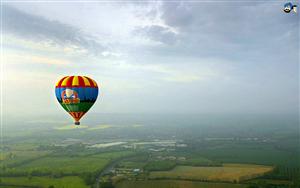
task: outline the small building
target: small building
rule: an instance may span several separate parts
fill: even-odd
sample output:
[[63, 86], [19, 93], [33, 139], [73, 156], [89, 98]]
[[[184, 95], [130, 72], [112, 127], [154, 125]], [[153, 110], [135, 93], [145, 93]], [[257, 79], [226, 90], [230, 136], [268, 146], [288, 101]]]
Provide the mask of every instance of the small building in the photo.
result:
[[178, 161], [185, 161], [187, 159], [184, 157], [178, 157]]
[[141, 170], [139, 169], [133, 169], [133, 173], [137, 174], [141, 172]]

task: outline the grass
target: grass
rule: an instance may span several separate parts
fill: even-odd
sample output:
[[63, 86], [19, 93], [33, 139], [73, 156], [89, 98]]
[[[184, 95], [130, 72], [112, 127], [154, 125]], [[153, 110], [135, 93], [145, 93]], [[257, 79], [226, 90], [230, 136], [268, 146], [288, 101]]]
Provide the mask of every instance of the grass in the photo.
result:
[[144, 167], [145, 165], [145, 163], [143, 162], [137, 162], [127, 161], [123, 161], [119, 164], [118, 165], [119, 167], [126, 168], [132, 168], [132, 169], [136, 168], [140, 168], [140, 169]]
[[49, 151], [36, 151], [32, 150], [24, 151], [15, 151], [16, 150], [12, 151], [6, 152], [3, 154], [3, 157], [1, 163], [3, 165], [12, 165], [21, 163], [24, 161], [25, 161], [41, 157], [46, 155], [50, 153]]
[[227, 164], [220, 167], [202, 167], [182, 166], [178, 166], [170, 171], [159, 171], [150, 173], [150, 179], [177, 179], [196, 180], [219, 181], [234, 182], [238, 182], [242, 180], [250, 179], [264, 174], [271, 171], [274, 168], [269, 166], [255, 165], [233, 164]]
[[176, 166], [176, 162], [174, 161], [151, 161], [145, 165], [144, 168], [146, 170], [151, 171], [168, 170], [169, 170], [173, 168]]
[[46, 157], [17, 167], [18, 172], [19, 171], [31, 171], [33, 170], [45, 172], [59, 172], [70, 173], [77, 172], [75, 173], [92, 172], [98, 170], [96, 169], [101, 169], [110, 162], [110, 160], [106, 158], [101, 158], [90, 156], [92, 157]]
[[117, 184], [115, 188], [160, 188], [158, 187], [167, 188], [215, 188], [246, 188], [247, 186], [239, 184], [223, 183], [218, 183], [198, 182], [188, 181], [174, 180], [150, 180], [146, 181], [123, 181]]
[[212, 166], [221, 165], [218, 163], [203, 157], [191, 157], [193, 158], [188, 158], [184, 161], [179, 161], [177, 162], [181, 165], [194, 166]]
[[51, 156], [42, 158], [19, 166], [15, 170], [20, 171], [24, 171], [28, 172], [28, 171], [53, 172], [62, 172], [66, 174], [78, 174], [86, 172], [93, 172], [99, 170], [103, 168], [110, 162], [115, 159], [119, 158], [124, 157], [131, 154], [132, 152], [123, 151], [119, 152], [115, 152], [103, 153], [87, 156], [77, 156], [73, 157], [63, 156]]
[[[84, 184], [83, 180], [77, 176], [68, 176], [66, 177], [60, 178], [40, 177], [34, 177], [30, 178], [26, 177], [5, 177], [1, 178], [1, 183], [4, 184], [14, 185], [22, 187], [23, 186], [37, 186], [45, 188], [47, 188], [52, 185], [56, 188], [88, 188], [88, 186]], [[0, 187], [2, 187], [1, 184]]]
[[247, 181], [247, 183], [257, 183], [255, 184], [262, 182], [263, 182], [267, 184], [278, 185], [292, 185], [293, 183], [293, 182], [288, 180], [284, 180], [268, 179], [255, 179]]
[[276, 149], [272, 144], [266, 143], [259, 143], [261, 144], [253, 143], [244, 143], [222, 142], [217, 142], [213, 145], [209, 145], [199, 151], [199, 155], [200, 155], [209, 159], [222, 162], [223, 163], [251, 163], [256, 164], [275, 165], [279, 165], [292, 166], [299, 165], [299, 153], [295, 152], [289, 152], [282, 150]]
[[16, 143], [14, 144], [10, 144], [9, 146], [10, 150], [22, 151], [35, 150], [37, 147], [37, 145], [33, 143]]

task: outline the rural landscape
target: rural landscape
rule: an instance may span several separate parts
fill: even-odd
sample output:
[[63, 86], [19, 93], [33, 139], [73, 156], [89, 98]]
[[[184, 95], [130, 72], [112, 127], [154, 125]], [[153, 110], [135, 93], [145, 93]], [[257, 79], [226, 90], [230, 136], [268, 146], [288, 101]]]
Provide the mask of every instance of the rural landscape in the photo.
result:
[[[1, 149], [1, 176], [0, 187], [65, 188], [136, 188], [140, 187], [147, 188], [161, 187], [166, 188], [268, 188], [299, 188], [300, 184], [299, 141], [299, 130], [297, 116], [260, 116], [246, 115], [237, 117], [229, 116], [195, 115], [167, 115], [144, 115], [92, 114], [90, 120], [79, 126], [55, 123], [61, 117], [57, 117], [44, 123], [38, 121], [34, 122], [25, 119], [24, 127], [17, 126], [19, 122], [6, 122], [12, 126], [6, 126], [4, 130], [5, 135]], [[99, 118], [103, 124], [97, 125]]]
[[0, 97], [0, 188], [300, 188], [299, 55], [299, 1], [263, 0], [62, 0], [1, 0]]

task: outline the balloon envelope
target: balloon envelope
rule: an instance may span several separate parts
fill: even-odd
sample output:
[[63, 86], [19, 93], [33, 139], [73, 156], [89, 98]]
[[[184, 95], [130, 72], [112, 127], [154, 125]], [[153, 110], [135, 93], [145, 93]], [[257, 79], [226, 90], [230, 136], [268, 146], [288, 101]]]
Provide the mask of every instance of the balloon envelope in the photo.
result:
[[96, 82], [92, 79], [88, 77], [84, 76], [66, 76], [59, 80], [56, 85], [55, 90], [56, 97], [58, 101], [65, 110], [73, 117], [75, 121], [75, 125], [79, 125], [80, 123], [79, 121], [93, 105], [97, 98], [98, 94], [98, 86]]

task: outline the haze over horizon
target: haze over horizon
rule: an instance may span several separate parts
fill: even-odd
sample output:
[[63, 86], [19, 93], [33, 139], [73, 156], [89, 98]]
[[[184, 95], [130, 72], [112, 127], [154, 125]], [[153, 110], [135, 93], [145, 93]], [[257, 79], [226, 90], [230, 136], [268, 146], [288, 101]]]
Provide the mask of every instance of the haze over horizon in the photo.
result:
[[268, 3], [264, 2], [243, 3], [229, 2], [205, 3], [159, 2], [123, 3], [95, 3], [69, 2], [25, 3], [17, 2], [5, 3], [2, 8], [3, 41], [3, 106], [4, 116], [19, 116], [28, 114], [38, 117], [42, 115], [65, 113], [56, 100], [54, 93], [55, 83], [64, 75], [88, 75], [97, 81], [100, 86], [100, 96], [89, 113], [177, 113], [196, 114], [200, 113], [221, 114], [235, 113], [258, 114], [299, 114], [299, 18], [297, 14], [287, 14], [282, 11], [283, 7], [282, 1]]

